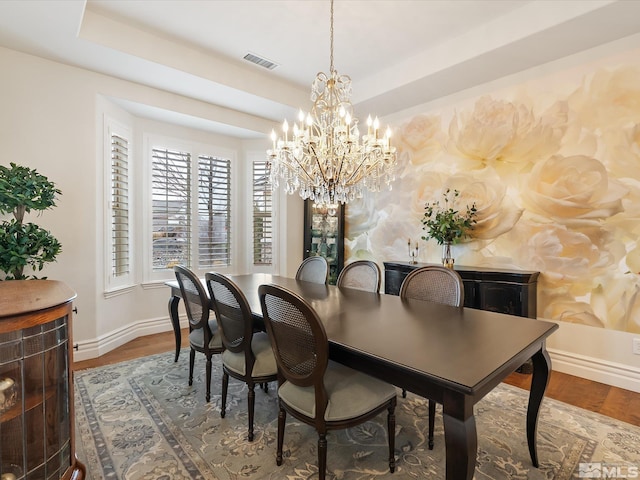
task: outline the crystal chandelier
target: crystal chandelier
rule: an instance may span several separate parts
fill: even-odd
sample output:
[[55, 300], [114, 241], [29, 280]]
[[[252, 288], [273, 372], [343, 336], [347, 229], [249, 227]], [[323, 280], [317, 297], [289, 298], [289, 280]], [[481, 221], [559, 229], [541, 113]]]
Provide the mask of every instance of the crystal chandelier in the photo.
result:
[[310, 113], [299, 112], [298, 120], [290, 132], [287, 120], [283, 122], [282, 137], [278, 138], [273, 130], [271, 134], [273, 145], [267, 153], [269, 159], [271, 185], [275, 189], [283, 182], [286, 193], [293, 194], [297, 189], [303, 199], [310, 199], [318, 205], [329, 205], [334, 206], [362, 197], [365, 188], [376, 193], [384, 186], [391, 189], [396, 163], [396, 149], [390, 143], [391, 130], [387, 127], [385, 135], [380, 135], [378, 119], [372, 120], [370, 116], [367, 121], [367, 132], [360, 138], [358, 120], [354, 118], [351, 102], [351, 77], [340, 74], [334, 69], [333, 48], [333, 0], [331, 0], [330, 57], [330, 74], [318, 73], [312, 85], [311, 98], [313, 105]]

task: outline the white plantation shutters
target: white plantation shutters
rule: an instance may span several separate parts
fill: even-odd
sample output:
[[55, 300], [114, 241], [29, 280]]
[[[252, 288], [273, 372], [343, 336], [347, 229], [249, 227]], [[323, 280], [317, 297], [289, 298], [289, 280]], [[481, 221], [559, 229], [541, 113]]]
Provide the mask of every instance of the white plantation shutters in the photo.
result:
[[191, 153], [163, 148], [152, 148], [152, 245], [153, 270], [166, 269], [178, 264], [187, 266], [191, 266], [191, 225], [192, 221], [191, 208]]
[[110, 206], [111, 228], [111, 276], [115, 278], [126, 276], [131, 273], [130, 266], [129, 191], [129, 142], [122, 136], [115, 134], [111, 134], [111, 191]]
[[119, 294], [128, 290], [134, 285], [133, 210], [132, 200], [134, 196], [132, 191], [133, 179], [133, 151], [131, 141], [132, 135], [130, 127], [115, 120], [105, 115], [103, 127], [103, 193], [104, 197], [103, 236], [104, 247], [103, 252], [103, 267], [104, 293], [106, 297]]
[[271, 265], [273, 260], [273, 232], [272, 209], [272, 193], [271, 186], [269, 182], [268, 165], [268, 161], [253, 161], [253, 168], [252, 182], [253, 188], [252, 204], [253, 212], [253, 233], [252, 237], [253, 245], [253, 265]]
[[198, 267], [202, 269], [223, 266], [231, 265], [231, 237], [230, 233], [231, 217], [231, 163], [229, 159], [200, 155], [198, 159]]
[[169, 269], [178, 264], [197, 270], [208, 270], [231, 265], [231, 160], [211, 155], [198, 155], [188, 151], [155, 146], [152, 150], [152, 242], [153, 271]]

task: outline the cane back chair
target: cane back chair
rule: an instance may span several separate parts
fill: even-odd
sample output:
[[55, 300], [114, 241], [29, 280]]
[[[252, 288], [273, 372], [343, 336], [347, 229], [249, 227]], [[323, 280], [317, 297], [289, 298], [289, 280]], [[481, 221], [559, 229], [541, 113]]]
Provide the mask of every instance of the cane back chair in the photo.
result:
[[185, 307], [189, 324], [189, 340], [190, 348], [189, 371], [189, 385], [193, 385], [193, 376], [196, 351], [202, 353], [206, 356], [206, 401], [210, 402], [211, 392], [211, 375], [212, 365], [211, 361], [212, 355], [222, 353], [224, 349], [215, 319], [210, 317], [209, 299], [204, 287], [198, 277], [188, 268], [179, 265], [174, 267], [174, 272], [178, 281]]
[[367, 260], [358, 260], [346, 265], [339, 274], [337, 281], [337, 286], [350, 288], [372, 292], [378, 292], [380, 287], [381, 277], [380, 268], [375, 262]]
[[395, 471], [395, 459], [394, 454], [396, 389], [391, 385], [328, 359], [328, 340], [324, 328], [315, 311], [304, 299], [292, 292], [274, 285], [261, 285], [258, 290], [265, 323], [272, 344], [278, 367], [278, 385], [279, 408], [276, 464], [281, 466], [283, 459], [283, 444], [287, 412], [300, 421], [315, 427], [318, 434], [318, 465], [319, 479], [324, 480], [326, 473], [327, 442], [326, 435], [329, 430], [349, 428], [365, 422], [387, 409], [388, 447], [388, 459], [390, 472]]
[[296, 273], [295, 279], [305, 281], [316, 283], [326, 283], [328, 278], [328, 269], [329, 271], [327, 260], [321, 256], [311, 256], [302, 261]]
[[221, 417], [225, 418], [229, 378], [230, 376], [247, 384], [248, 390], [247, 398], [248, 406], [248, 441], [254, 440], [255, 384], [265, 384], [277, 380], [277, 367], [269, 339], [266, 332], [254, 332], [252, 312], [244, 294], [231, 280], [222, 275], [215, 273], [208, 273], [204, 276], [211, 301], [212, 308], [216, 315], [221, 339], [225, 350], [222, 354], [223, 377], [222, 392]]

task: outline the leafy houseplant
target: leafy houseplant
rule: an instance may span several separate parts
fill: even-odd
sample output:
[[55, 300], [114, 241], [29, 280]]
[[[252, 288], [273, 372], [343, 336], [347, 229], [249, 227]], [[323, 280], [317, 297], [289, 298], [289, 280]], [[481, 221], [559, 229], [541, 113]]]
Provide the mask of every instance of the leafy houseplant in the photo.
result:
[[436, 240], [438, 244], [444, 245], [443, 256], [443, 264], [452, 268], [453, 262], [451, 255], [451, 245], [459, 243], [463, 239], [469, 236], [469, 234], [476, 222], [477, 209], [475, 203], [466, 206], [466, 210], [463, 214], [455, 208], [455, 200], [461, 193], [457, 190], [453, 190], [447, 189], [443, 195], [443, 202], [442, 206], [439, 201], [425, 204], [425, 212], [422, 220], [423, 228], [428, 233], [421, 239], [426, 240], [432, 238]]
[[23, 273], [26, 266], [41, 272], [45, 263], [55, 261], [57, 255], [61, 250], [61, 246], [57, 239], [48, 231], [33, 223], [23, 223], [24, 215], [32, 211], [42, 211], [55, 206], [56, 195], [62, 194], [47, 177], [39, 174], [36, 170], [10, 163], [10, 167], [0, 166], [0, 214], [13, 214], [13, 219], [3, 221], [0, 225], [0, 271], [5, 272], [5, 280], [18, 280], [31, 278]]

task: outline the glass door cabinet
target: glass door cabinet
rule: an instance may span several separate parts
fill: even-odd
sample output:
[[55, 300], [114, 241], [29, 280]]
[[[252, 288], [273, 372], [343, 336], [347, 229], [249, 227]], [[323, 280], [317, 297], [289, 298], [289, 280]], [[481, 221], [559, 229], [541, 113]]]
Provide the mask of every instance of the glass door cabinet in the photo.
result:
[[329, 265], [329, 284], [335, 284], [338, 276], [344, 264], [344, 227], [345, 223], [344, 206], [340, 204], [334, 207], [316, 206], [311, 200], [305, 200], [304, 217], [304, 247], [303, 258], [316, 255], [325, 257]]
[[85, 467], [76, 459], [74, 445], [73, 389], [71, 369], [71, 329], [72, 301], [76, 296], [75, 292], [62, 282], [46, 280], [21, 280], [17, 281], [3, 281], [0, 290], [0, 480], [15, 480], [84, 479]]

